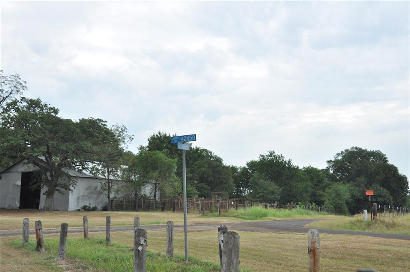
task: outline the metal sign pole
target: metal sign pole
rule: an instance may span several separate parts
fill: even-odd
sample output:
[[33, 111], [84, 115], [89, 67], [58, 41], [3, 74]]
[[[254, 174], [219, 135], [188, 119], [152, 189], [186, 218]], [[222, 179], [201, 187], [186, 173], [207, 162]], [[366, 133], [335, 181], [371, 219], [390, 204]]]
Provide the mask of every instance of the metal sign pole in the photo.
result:
[[186, 154], [186, 150], [181, 150], [183, 151], [182, 155], [183, 165], [183, 194], [184, 200], [183, 198], [184, 210], [184, 233], [185, 253], [185, 261], [188, 262], [188, 246], [187, 227], [187, 199], [186, 180], [186, 160], [185, 156]]

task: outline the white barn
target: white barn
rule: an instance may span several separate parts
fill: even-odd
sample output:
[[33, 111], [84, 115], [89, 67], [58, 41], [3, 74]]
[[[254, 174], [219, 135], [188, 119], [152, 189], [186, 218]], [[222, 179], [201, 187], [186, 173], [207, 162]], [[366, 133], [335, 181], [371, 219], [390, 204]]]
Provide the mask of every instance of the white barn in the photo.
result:
[[[11, 209], [43, 209], [45, 200], [44, 189], [34, 188], [29, 184], [33, 182], [33, 175], [38, 168], [35, 166], [24, 161], [21, 161], [0, 172], [0, 208]], [[67, 172], [78, 181], [72, 191], [65, 190], [61, 193], [57, 191], [54, 196], [54, 206], [55, 210], [69, 211], [81, 209], [82, 206], [87, 205], [92, 207], [96, 206], [100, 211], [107, 203], [106, 193], [102, 191], [101, 186], [103, 179], [75, 171], [69, 170]]]

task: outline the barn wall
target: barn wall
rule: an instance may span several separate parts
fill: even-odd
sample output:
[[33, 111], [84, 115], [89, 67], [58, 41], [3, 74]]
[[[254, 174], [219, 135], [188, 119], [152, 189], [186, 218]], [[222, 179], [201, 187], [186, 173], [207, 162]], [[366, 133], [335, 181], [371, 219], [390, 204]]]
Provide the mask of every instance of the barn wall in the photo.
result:
[[32, 165], [22, 162], [15, 165], [6, 171], [1, 174], [0, 185], [0, 208], [13, 209], [18, 209], [20, 205], [21, 178], [21, 172], [29, 172], [38, 170], [38, 168]]
[[[54, 195], [54, 210], [65, 211], [67, 211], [69, 207], [69, 192], [66, 190], [65, 190], [61, 192], [62, 193], [56, 191]], [[42, 188], [40, 196], [40, 202], [39, 206], [40, 209], [44, 209], [45, 199], [46, 198], [45, 194], [46, 188]]]
[[74, 210], [81, 209], [82, 206], [87, 205], [92, 207], [97, 206], [100, 211], [107, 202], [105, 193], [101, 189], [101, 183], [99, 179], [91, 178], [83, 178], [79, 177], [76, 185], [74, 189], [70, 192], [69, 199], [69, 210]]
[[13, 209], [18, 209], [20, 205], [20, 201], [21, 179], [21, 172], [12, 172], [8, 171], [1, 174], [0, 185], [0, 208]]

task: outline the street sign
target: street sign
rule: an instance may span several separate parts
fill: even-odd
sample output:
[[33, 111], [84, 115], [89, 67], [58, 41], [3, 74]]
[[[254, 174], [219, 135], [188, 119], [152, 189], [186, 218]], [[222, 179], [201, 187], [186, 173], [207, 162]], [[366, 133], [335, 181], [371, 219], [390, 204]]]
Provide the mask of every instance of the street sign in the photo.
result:
[[374, 195], [374, 191], [372, 190], [366, 190], [366, 195], [368, 196], [370, 196]]
[[187, 143], [178, 142], [178, 149], [184, 150], [188, 150], [190, 149], [190, 145], [191, 144]]
[[184, 142], [196, 141], [196, 134], [193, 134], [189, 135], [175, 136], [171, 138], [171, 143], [174, 144], [179, 142], [186, 143]]

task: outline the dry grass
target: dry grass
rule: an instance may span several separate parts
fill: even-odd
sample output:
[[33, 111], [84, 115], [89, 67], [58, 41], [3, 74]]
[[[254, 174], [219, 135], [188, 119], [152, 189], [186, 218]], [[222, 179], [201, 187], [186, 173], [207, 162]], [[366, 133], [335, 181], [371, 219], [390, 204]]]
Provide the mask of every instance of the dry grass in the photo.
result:
[[394, 216], [386, 214], [380, 214], [376, 221], [370, 221], [370, 215], [368, 221], [364, 222], [364, 221], [361, 215], [357, 215], [353, 217], [347, 217], [341, 218], [334, 220], [326, 220], [315, 222], [308, 225], [309, 227], [322, 228], [332, 229], [339, 230], [349, 230], [360, 231], [375, 232], [384, 233], [401, 234], [405, 234], [410, 235], [410, 214], [406, 215]]
[[[405, 240], [386, 239], [380, 238], [361, 236], [320, 234], [321, 250], [321, 271], [355, 271], [361, 268], [372, 268], [379, 272], [385, 271], [398, 272], [407, 272], [410, 265], [410, 242]], [[240, 252], [241, 268], [256, 271], [306, 271], [308, 266], [307, 251], [307, 234], [289, 233], [263, 233], [238, 231], [241, 238], [241, 247]], [[189, 252], [191, 256], [214, 263], [219, 263], [218, 255], [216, 231], [189, 232]], [[149, 230], [148, 235], [148, 247], [149, 251], [165, 253], [166, 235], [165, 230]], [[133, 232], [113, 232], [111, 236], [113, 242], [127, 245], [132, 247]], [[184, 252], [183, 244], [183, 231], [175, 230], [175, 254], [183, 256]], [[104, 238], [106, 233], [91, 233], [92, 237]], [[69, 237], [81, 237], [81, 234], [70, 234]], [[46, 237], [47, 243], [47, 237], [58, 237], [54, 234]]]
[[[179, 212], [137, 212], [97, 211], [69, 211], [71, 212], [64, 211], [44, 212], [36, 210], [0, 210], [0, 230], [12, 230], [21, 229], [23, 219], [27, 216], [30, 220], [30, 228], [33, 229], [35, 220], [41, 220], [44, 229], [51, 228], [59, 228], [62, 223], [68, 223], [70, 227], [82, 227], [82, 218], [85, 214], [88, 217], [89, 227], [105, 226], [105, 217], [110, 215], [111, 217], [112, 226], [118, 226], [133, 225], [134, 216], [140, 216], [142, 225], [153, 224], [164, 224], [168, 221], [174, 221], [175, 224], [183, 224], [183, 213]], [[245, 220], [237, 218], [221, 217], [205, 217], [195, 213], [191, 213], [187, 215], [190, 223], [211, 222], [219, 222], [223, 223], [245, 221]]]

